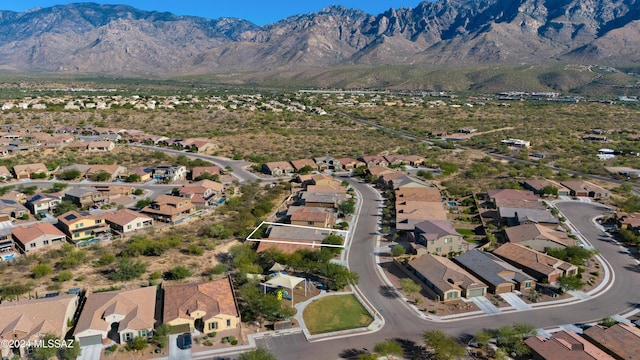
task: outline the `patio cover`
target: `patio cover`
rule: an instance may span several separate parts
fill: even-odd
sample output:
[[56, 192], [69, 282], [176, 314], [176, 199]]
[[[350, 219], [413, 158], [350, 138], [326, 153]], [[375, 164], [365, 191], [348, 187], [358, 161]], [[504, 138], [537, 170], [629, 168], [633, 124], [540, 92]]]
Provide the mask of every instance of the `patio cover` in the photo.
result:
[[271, 287], [277, 287], [279, 286], [287, 288], [292, 289], [297, 285], [305, 280], [305, 278], [298, 277], [282, 274], [269, 280], [265, 284]]
[[270, 271], [274, 272], [278, 272], [286, 270], [286, 266], [283, 265], [277, 262], [270, 268], [269, 272]]

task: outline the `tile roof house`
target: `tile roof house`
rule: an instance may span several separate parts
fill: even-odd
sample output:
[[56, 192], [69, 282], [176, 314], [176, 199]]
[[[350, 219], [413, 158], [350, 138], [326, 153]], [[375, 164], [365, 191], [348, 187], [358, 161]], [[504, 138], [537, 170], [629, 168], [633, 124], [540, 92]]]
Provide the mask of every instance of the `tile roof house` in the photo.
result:
[[493, 189], [487, 191], [487, 195], [489, 199], [492, 203], [496, 204], [496, 200], [502, 199], [513, 200], [517, 200], [538, 201], [540, 198], [531, 191], [527, 190], [501, 189]]
[[425, 254], [407, 262], [404, 269], [419, 279], [421, 283], [432, 299], [439, 301], [448, 301], [458, 299], [461, 297], [468, 298], [479, 296], [484, 296], [488, 287], [478, 279], [447, 258], [430, 254]]
[[90, 141], [92, 142], [88, 142], [87, 149], [89, 151], [99, 151], [108, 152], [114, 149], [115, 148], [115, 144], [111, 141]]
[[14, 175], [16, 179], [26, 179], [30, 178], [34, 174], [44, 173], [48, 175], [49, 172], [46, 166], [42, 163], [35, 163], [33, 164], [15, 165], [13, 168]]
[[348, 199], [347, 195], [343, 194], [339, 194], [328, 192], [322, 192], [304, 191], [300, 193], [300, 199], [302, 204], [309, 207], [313, 207], [334, 208], [340, 204]]
[[327, 211], [323, 208], [315, 207], [290, 207], [287, 213], [289, 216], [289, 222], [294, 225], [307, 226], [326, 228], [335, 223], [335, 213]]
[[96, 187], [90, 186], [85, 187], [74, 187], [66, 191], [63, 197], [63, 201], [69, 201], [81, 208], [84, 208], [109, 202], [109, 198], [108, 194], [101, 193]]
[[525, 340], [525, 344], [531, 348], [534, 354], [534, 359], [553, 360], [561, 359], [566, 360], [613, 360], [614, 358], [608, 355], [600, 349], [574, 332], [561, 331], [554, 333], [548, 340], [542, 337], [536, 336], [531, 337]]
[[8, 170], [6, 166], [0, 166], [0, 180], [7, 180], [13, 178], [13, 174]]
[[524, 181], [523, 186], [525, 189], [533, 191], [537, 195], [541, 196], [544, 188], [548, 186], [555, 187], [558, 191], [558, 196], [570, 196], [570, 190], [564, 186], [557, 182], [552, 180], [546, 179], [535, 179], [533, 180], [528, 180]]
[[365, 163], [352, 158], [347, 157], [345, 158], [336, 159], [340, 162], [344, 170], [349, 170], [357, 168], [366, 166], [366, 164]]
[[23, 253], [38, 251], [44, 249], [52, 249], [60, 247], [64, 243], [66, 242], [66, 235], [50, 223], [44, 222], [38, 222], [28, 225], [16, 227], [12, 229], [12, 237], [17, 248]]
[[300, 172], [305, 166], [310, 166], [313, 170], [317, 170], [318, 168], [316, 164], [313, 160], [309, 159], [297, 159], [299, 160], [294, 160], [290, 162], [296, 172]]
[[450, 222], [446, 220], [427, 220], [416, 224], [414, 229], [413, 238], [416, 243], [426, 247], [427, 253], [441, 255], [445, 255], [450, 253], [463, 252], [468, 250], [468, 243], [464, 239], [462, 235], [455, 231]]
[[570, 237], [566, 232], [556, 230], [552, 228], [532, 223], [506, 228], [505, 231], [506, 237], [510, 242], [520, 244], [541, 252], [545, 251], [549, 248], [557, 249], [576, 245], [576, 241]]
[[199, 177], [205, 175], [203, 174], [216, 175], [221, 175], [221, 169], [219, 166], [213, 165], [211, 166], [205, 166], [193, 167], [191, 171], [191, 179], [194, 180], [198, 180]]
[[447, 220], [447, 212], [442, 202], [405, 201], [396, 204], [396, 230], [413, 231], [416, 224], [428, 219], [435, 220]]
[[472, 249], [454, 258], [453, 260], [488, 285], [490, 293], [497, 294], [511, 292], [515, 290], [523, 292], [526, 290], [535, 289], [536, 285], [535, 279], [527, 274], [523, 271], [509, 264], [505, 261], [490, 253], [476, 249]]
[[92, 179], [96, 175], [100, 173], [106, 173], [110, 175], [109, 181], [113, 181], [119, 177], [127, 172], [127, 170], [125, 167], [115, 164], [111, 165], [92, 165], [83, 175], [88, 179]]
[[155, 323], [156, 287], [151, 286], [130, 290], [124, 290], [96, 293], [88, 296], [82, 312], [77, 322], [74, 335], [81, 345], [103, 343], [109, 339], [118, 343], [124, 343], [129, 342], [138, 336], [147, 337], [151, 336]]
[[167, 222], [173, 224], [177, 224], [185, 219], [196, 210], [190, 199], [178, 196], [160, 195], [152, 202], [140, 211], [143, 213], [149, 215], [158, 221]]
[[313, 159], [319, 171], [330, 170], [341, 170], [342, 166], [339, 160], [333, 157], [329, 156], [325, 156], [321, 157], [317, 157]]
[[270, 162], [262, 164], [262, 171], [267, 174], [275, 176], [285, 175], [286, 174], [290, 174], [294, 172], [294, 168], [289, 162], [283, 161], [277, 161], [275, 162]]
[[199, 180], [201, 181], [183, 185], [178, 191], [180, 196], [190, 199], [192, 203], [197, 209], [201, 209], [207, 207], [215, 205], [216, 201], [216, 195], [224, 191], [224, 185], [220, 183], [209, 180]]
[[540, 281], [546, 280], [550, 283], [554, 282], [561, 276], [569, 276], [577, 274], [577, 267], [574, 265], [518, 244], [506, 243], [493, 251], [493, 254], [498, 256], [513, 265], [523, 269], [526, 273]]
[[25, 205], [31, 212], [34, 215], [38, 214], [42, 216], [54, 212], [57, 206], [62, 200], [62, 196], [55, 194], [48, 194], [42, 193], [40, 194], [36, 194], [32, 196], [27, 200]]
[[92, 215], [86, 212], [81, 213], [74, 211], [70, 211], [58, 216], [58, 222], [56, 223], [56, 227], [66, 234], [68, 240], [76, 245], [80, 242], [97, 238], [110, 234], [110, 230], [109, 226], [104, 219], [104, 214], [98, 214]]
[[386, 159], [382, 156], [364, 156], [357, 159], [359, 160], [366, 164], [367, 167], [376, 166], [383, 166], [385, 167], [389, 165], [389, 164]]
[[[0, 306], [0, 340], [15, 340], [24, 341], [25, 346], [18, 347], [19, 356], [27, 356], [29, 350], [26, 345], [27, 341], [37, 341], [44, 338], [45, 334], [50, 333], [63, 338], [69, 329], [68, 322], [73, 320], [75, 312], [78, 306], [78, 295], [61, 295], [54, 297], [15, 301], [4, 301]], [[0, 350], [1, 358], [12, 358], [12, 348], [3, 346]]]
[[0, 198], [0, 214], [9, 216], [15, 219], [21, 218], [30, 211], [23, 205], [19, 202], [15, 200], [3, 198]]
[[328, 186], [341, 187], [341, 181], [330, 175], [326, 174], [312, 174], [310, 180], [312, 185], [321, 186]]
[[[240, 328], [240, 317], [231, 282], [229, 277], [217, 280], [201, 283], [173, 285], [164, 286], [164, 299], [163, 322], [184, 332], [191, 332], [198, 331], [205, 334]], [[187, 324], [189, 329], [180, 329]]]
[[187, 171], [185, 166], [160, 165], [154, 168], [153, 174], [153, 178], [157, 180], [164, 181], [174, 182], [179, 181], [186, 179]]
[[126, 209], [120, 209], [115, 212], [109, 213], [105, 213], [104, 216], [106, 223], [110, 226], [112, 230], [120, 234], [124, 234], [137, 231], [137, 230], [153, 226], [153, 219], [141, 213]]
[[628, 324], [620, 323], [607, 328], [600, 325], [596, 325], [584, 330], [583, 336], [592, 343], [615, 359], [620, 360], [640, 360], [640, 353], [638, 350], [638, 344], [640, 344], [640, 329]]
[[604, 199], [609, 198], [610, 195], [609, 191], [599, 186], [587, 181], [579, 180], [581, 181], [562, 181], [561, 184], [570, 190], [570, 195], [577, 197], [589, 197], [599, 199]]

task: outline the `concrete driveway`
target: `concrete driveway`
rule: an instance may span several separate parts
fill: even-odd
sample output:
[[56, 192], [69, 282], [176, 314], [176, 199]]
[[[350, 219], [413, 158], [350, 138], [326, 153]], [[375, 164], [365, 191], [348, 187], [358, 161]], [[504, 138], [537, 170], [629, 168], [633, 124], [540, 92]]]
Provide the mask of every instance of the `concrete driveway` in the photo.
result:
[[188, 360], [192, 358], [191, 349], [187, 349], [183, 350], [178, 348], [177, 343], [177, 339], [180, 334], [169, 335], [169, 359], [176, 360]]
[[77, 360], [89, 360], [100, 359], [103, 346], [102, 344], [97, 344], [95, 345], [86, 345], [81, 347], [81, 351], [80, 356], [77, 357]]

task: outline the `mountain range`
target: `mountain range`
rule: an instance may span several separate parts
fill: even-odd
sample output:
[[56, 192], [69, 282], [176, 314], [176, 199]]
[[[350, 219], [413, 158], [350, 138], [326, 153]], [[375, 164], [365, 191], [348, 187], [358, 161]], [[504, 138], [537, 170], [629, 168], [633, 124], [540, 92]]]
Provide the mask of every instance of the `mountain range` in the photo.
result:
[[376, 15], [335, 5], [314, 13], [293, 16], [265, 26], [258, 26], [245, 20], [232, 18], [208, 19], [190, 16], [177, 16], [170, 13], [143, 11], [129, 6], [80, 3], [35, 9], [25, 12], [0, 11], [0, 70], [21, 72], [68, 73], [85, 73], [119, 75], [168, 76], [243, 72], [290, 72], [292, 77], [301, 72], [333, 67], [407, 65], [420, 66], [459, 67], [485, 65], [532, 65], [552, 62], [585, 64], [634, 65], [640, 60], [640, 0], [442, 0], [435, 2], [423, 2], [414, 8], [391, 9]]

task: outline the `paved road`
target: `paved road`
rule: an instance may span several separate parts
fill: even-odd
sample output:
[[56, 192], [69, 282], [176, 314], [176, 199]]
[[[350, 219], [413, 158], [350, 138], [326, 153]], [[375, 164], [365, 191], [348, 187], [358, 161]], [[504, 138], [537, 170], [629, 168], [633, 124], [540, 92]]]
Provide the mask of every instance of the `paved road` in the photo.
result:
[[256, 180], [269, 181], [277, 181], [277, 179], [269, 178], [265, 179], [260, 177], [245, 168], [252, 164], [246, 161], [234, 160], [222, 157], [213, 156], [182, 151], [167, 148], [137, 144], [131, 144], [128, 146], [134, 146], [162, 152], [175, 155], [183, 155], [189, 158], [205, 160], [219, 166], [223, 169], [229, 167], [232, 169], [232, 175], [236, 177], [241, 182]]
[[37, 186], [40, 188], [51, 188], [54, 183], [63, 183], [68, 185], [68, 187], [78, 187], [101, 186], [105, 186], [109, 185], [130, 187], [143, 189], [148, 191], [147, 197], [152, 200], [160, 195], [169, 193], [172, 189], [181, 186], [178, 184], [158, 184], [149, 182], [147, 183], [137, 183], [115, 182], [89, 182], [87, 181], [79, 182], [57, 181], [32, 180], [30, 181], [24, 181], [12, 183], [9, 185], [20, 186]]
[[518, 322], [527, 323], [539, 328], [595, 321], [604, 317], [625, 312], [634, 308], [640, 303], [640, 281], [638, 281], [638, 269], [634, 260], [628, 255], [620, 253], [618, 245], [600, 240], [605, 236], [591, 221], [592, 217], [608, 213], [608, 209], [598, 204], [571, 202], [557, 204], [559, 209], [600, 252], [611, 264], [616, 276], [612, 287], [604, 294], [583, 302], [518, 312], [504, 313], [488, 316], [482, 316], [446, 322], [433, 322], [422, 320], [402, 303], [401, 299], [393, 296], [394, 292], [387, 289], [375, 270], [373, 251], [375, 244], [374, 234], [377, 229], [377, 217], [379, 201], [379, 195], [367, 185], [351, 181], [352, 185], [362, 194], [363, 205], [357, 224], [349, 257], [350, 268], [360, 274], [359, 289], [386, 320], [386, 325], [379, 331], [372, 334], [312, 343], [300, 341], [301, 335], [284, 336], [271, 343], [259, 342], [258, 345], [268, 346], [279, 360], [300, 359], [336, 359], [347, 353], [365, 348], [371, 349], [375, 343], [392, 338], [407, 339], [421, 344], [421, 334], [426, 330], [438, 328], [464, 339], [483, 328], [497, 328], [503, 325]]

